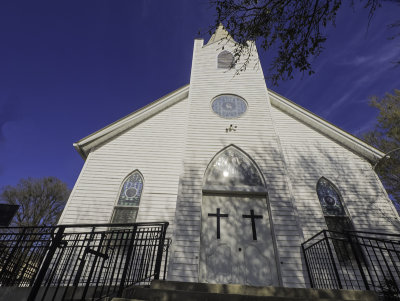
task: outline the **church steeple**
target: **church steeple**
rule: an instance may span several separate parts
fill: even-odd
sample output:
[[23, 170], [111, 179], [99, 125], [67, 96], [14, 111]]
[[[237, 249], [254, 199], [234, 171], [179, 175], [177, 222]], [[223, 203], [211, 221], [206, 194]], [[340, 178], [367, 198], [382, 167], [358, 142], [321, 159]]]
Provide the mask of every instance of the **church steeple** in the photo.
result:
[[233, 41], [233, 39], [230, 35], [229, 33], [222, 24], [221, 22], [210, 39], [206, 45], [208, 45], [221, 40], [225, 39]]

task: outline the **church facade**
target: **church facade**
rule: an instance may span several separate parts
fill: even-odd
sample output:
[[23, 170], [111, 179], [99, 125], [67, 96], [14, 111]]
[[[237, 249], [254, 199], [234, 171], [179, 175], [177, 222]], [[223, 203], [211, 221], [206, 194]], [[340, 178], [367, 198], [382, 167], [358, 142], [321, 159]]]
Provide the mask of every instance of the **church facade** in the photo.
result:
[[308, 283], [301, 247], [302, 242], [323, 229], [349, 229], [391, 232], [397, 228], [398, 215], [371, 164], [384, 157], [383, 153], [267, 88], [255, 46], [249, 65], [245, 71], [236, 74], [232, 53], [234, 45], [224, 27], [219, 27], [206, 45], [202, 39], [195, 39], [190, 83], [73, 144], [85, 162], [60, 220], [59, 224], [169, 221], [168, 235], [172, 240], [167, 279], [181, 281], [219, 283], [235, 283], [266, 286], [307, 287]]

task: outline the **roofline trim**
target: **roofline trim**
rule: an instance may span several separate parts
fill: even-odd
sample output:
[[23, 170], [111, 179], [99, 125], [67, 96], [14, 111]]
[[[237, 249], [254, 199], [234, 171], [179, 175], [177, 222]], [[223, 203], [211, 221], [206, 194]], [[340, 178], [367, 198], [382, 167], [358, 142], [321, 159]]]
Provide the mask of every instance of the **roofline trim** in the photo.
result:
[[170, 106], [171, 106], [187, 97], [189, 92], [189, 84], [175, 90], [160, 98], [137, 110], [122, 118], [97, 131], [81, 139], [77, 142], [73, 144], [74, 147], [84, 160], [91, 149], [95, 147], [125, 130], [137, 124]]
[[269, 89], [267, 90], [270, 97], [271, 104], [315, 129], [336, 141], [346, 146], [358, 154], [372, 162], [375, 162], [383, 157], [385, 154], [381, 151], [368, 144], [351, 134], [343, 130], [326, 120], [279, 94]]

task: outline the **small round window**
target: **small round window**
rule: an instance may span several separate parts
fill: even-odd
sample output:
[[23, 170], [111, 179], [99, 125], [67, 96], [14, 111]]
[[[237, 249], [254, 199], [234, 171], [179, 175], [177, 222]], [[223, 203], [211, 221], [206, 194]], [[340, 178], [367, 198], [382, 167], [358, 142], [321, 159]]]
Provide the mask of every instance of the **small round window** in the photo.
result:
[[217, 97], [213, 100], [212, 104], [212, 108], [215, 113], [224, 118], [230, 119], [231, 118], [235, 118], [239, 117], [245, 113], [247, 109], [246, 101], [242, 98], [235, 95], [225, 94]]

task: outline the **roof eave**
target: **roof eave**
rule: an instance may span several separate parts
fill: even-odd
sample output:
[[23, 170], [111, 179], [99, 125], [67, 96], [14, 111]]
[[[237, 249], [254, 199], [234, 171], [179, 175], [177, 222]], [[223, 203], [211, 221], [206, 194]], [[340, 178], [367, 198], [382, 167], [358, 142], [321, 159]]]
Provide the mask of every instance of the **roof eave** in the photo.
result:
[[83, 151], [79, 144], [77, 143], [73, 143], [73, 145], [76, 150], [82, 158], [82, 159], [86, 160], [87, 156]]
[[184, 99], [188, 96], [189, 88], [188, 84], [164, 96], [134, 112], [89, 135], [74, 143], [73, 145], [84, 160], [91, 149], [108, 140], [129, 128], [147, 119], [168, 107]]
[[350, 134], [306, 109], [271, 90], [269, 90], [271, 104], [315, 129], [336, 141], [344, 145], [361, 156], [373, 163], [384, 157], [385, 154], [379, 150], [369, 145], [358, 138]]

